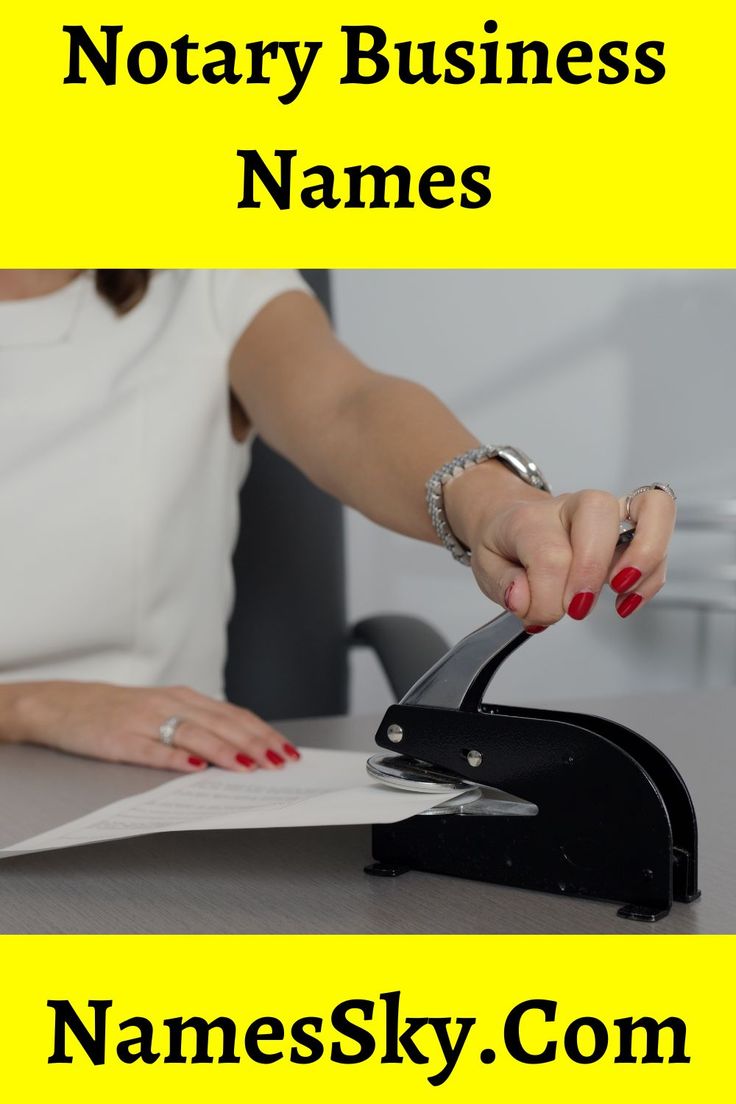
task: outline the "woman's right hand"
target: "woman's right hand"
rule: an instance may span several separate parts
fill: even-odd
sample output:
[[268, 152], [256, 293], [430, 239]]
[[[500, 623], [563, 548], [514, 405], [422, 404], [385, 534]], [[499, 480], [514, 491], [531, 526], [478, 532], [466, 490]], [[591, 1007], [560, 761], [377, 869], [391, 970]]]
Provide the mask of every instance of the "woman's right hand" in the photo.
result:
[[[185, 687], [131, 688], [99, 683], [48, 681], [0, 686], [0, 732], [4, 741], [41, 744], [75, 754], [116, 762], [142, 765], [193, 773], [210, 765], [232, 770], [278, 769], [299, 757], [299, 753], [282, 735], [250, 711], [205, 696]], [[171, 747], [160, 740], [160, 726], [171, 717], [180, 718]]]

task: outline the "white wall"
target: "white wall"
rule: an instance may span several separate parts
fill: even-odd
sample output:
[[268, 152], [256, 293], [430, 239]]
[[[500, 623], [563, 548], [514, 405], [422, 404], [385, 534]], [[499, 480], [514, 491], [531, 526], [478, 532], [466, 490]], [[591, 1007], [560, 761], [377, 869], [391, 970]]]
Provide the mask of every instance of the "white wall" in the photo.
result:
[[[333, 273], [337, 328], [342, 338], [371, 365], [428, 384], [485, 441], [516, 444], [539, 461], [555, 490], [595, 486], [623, 493], [640, 483], [660, 478], [673, 483], [683, 501], [736, 495], [734, 336], [736, 332], [736, 273], [673, 271], [455, 271], [359, 270]], [[501, 673], [493, 696], [505, 700], [546, 699], [718, 683], [735, 680], [734, 616], [717, 615], [708, 622], [706, 636], [693, 613], [651, 607], [622, 622], [612, 611], [612, 596], [606, 595], [589, 621], [579, 624], [567, 620], [531, 642]], [[454, 640], [498, 612], [476, 591], [469, 571], [454, 564], [446, 552], [385, 532], [352, 513], [349, 519], [350, 604], [352, 617], [393, 609], [423, 615]], [[352, 707], [356, 712], [377, 711], [390, 699], [388, 690], [373, 660], [366, 653], [355, 658]], [[676, 536], [674, 560], [705, 568], [733, 550], [736, 534], [704, 541], [685, 534]]]

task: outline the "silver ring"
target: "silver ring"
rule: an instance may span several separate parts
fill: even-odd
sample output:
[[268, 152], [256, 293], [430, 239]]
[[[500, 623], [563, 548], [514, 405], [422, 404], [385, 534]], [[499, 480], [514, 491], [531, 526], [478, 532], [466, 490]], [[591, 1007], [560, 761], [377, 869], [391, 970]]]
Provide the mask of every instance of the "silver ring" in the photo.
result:
[[173, 746], [176, 731], [183, 719], [174, 715], [163, 722], [159, 728], [159, 737], [160, 741], [164, 746], [169, 747]]
[[627, 520], [633, 520], [630, 513], [630, 509], [632, 502], [635, 497], [648, 491], [656, 490], [664, 492], [676, 503], [677, 497], [673, 489], [668, 483], [660, 482], [654, 482], [649, 484], [640, 486], [627, 495], [625, 502], [625, 515]]

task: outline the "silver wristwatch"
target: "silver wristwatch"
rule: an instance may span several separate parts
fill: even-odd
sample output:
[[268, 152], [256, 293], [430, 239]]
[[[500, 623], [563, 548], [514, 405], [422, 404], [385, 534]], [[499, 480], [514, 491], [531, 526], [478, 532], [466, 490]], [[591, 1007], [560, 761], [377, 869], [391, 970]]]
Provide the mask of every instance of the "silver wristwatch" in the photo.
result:
[[488, 460], [498, 459], [526, 483], [543, 491], [550, 492], [550, 487], [537, 464], [521, 451], [511, 446], [495, 446], [485, 445], [474, 448], [444, 464], [432, 474], [426, 485], [426, 501], [431, 522], [440, 540], [456, 560], [470, 566], [471, 553], [457, 538], [450, 527], [444, 509], [444, 486], [468, 469]]

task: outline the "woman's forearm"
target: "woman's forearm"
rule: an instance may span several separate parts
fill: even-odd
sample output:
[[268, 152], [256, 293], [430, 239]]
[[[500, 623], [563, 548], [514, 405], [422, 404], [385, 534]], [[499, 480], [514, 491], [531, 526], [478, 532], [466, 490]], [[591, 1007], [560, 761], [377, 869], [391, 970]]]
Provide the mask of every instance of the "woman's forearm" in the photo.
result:
[[[336, 338], [321, 307], [301, 293], [285, 293], [265, 307], [239, 341], [231, 361], [231, 386], [256, 429], [272, 447], [286, 456], [316, 484], [383, 526], [420, 539], [435, 540], [425, 505], [425, 483], [441, 464], [480, 443], [432, 392], [414, 382], [376, 372], [366, 366]], [[446, 509], [451, 526], [461, 540], [469, 545], [472, 533], [495, 500], [536, 498], [541, 494], [521, 482], [498, 461], [485, 463], [447, 486]]]
[[[286, 456], [312, 480], [380, 524], [413, 537], [435, 540], [425, 506], [425, 481], [443, 464], [479, 443], [438, 398], [417, 384], [371, 371], [336, 339], [321, 308], [302, 292], [288, 292], [269, 302], [243, 334], [230, 359], [230, 385], [256, 429], [272, 447]], [[616, 551], [623, 503], [607, 491], [583, 491], [553, 496], [528, 485], [496, 459], [471, 468], [445, 485], [444, 502], [447, 520], [456, 537], [470, 550], [475, 578], [484, 594], [511, 610], [537, 631], [567, 613], [582, 620], [607, 580], [621, 600], [613, 572], [632, 567], [638, 604], [654, 596], [664, 581], [666, 552], [674, 521], [674, 503], [668, 495], [650, 494], [633, 503], [637, 537], [622, 555]], [[504, 431], [498, 426], [490, 433], [497, 444]], [[636, 607], [616, 605], [623, 618]]]
[[[417, 539], [436, 540], [425, 505], [425, 482], [437, 468], [451, 458], [475, 447], [479, 442], [434, 394], [418, 384], [373, 372], [364, 383], [345, 396], [335, 432], [324, 448], [334, 458], [319, 467], [318, 481], [332, 493], [378, 523]], [[496, 501], [500, 507], [511, 499], [536, 498], [541, 492], [526, 486], [500, 462], [490, 461], [472, 469], [446, 486], [445, 503], [448, 517], [457, 536], [468, 545], [481, 518]]]
[[0, 743], [18, 742], [20, 738], [18, 716], [18, 702], [21, 690], [20, 684], [7, 683], [9, 684], [0, 684]]

